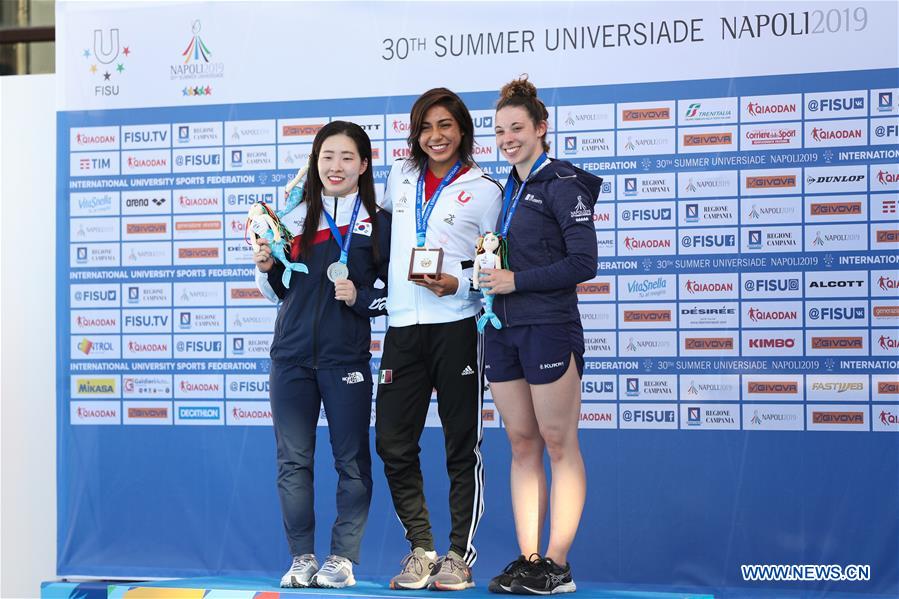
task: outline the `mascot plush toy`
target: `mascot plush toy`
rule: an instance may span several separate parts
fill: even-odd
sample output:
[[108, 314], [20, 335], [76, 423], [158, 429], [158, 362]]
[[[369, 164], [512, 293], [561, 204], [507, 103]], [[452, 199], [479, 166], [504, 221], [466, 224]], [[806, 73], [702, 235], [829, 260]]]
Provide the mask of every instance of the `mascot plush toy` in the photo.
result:
[[[484, 236], [478, 238], [476, 254], [474, 262], [473, 287], [479, 290], [479, 274], [482, 268], [495, 269], [502, 269], [501, 242], [499, 235], [488, 231]], [[493, 311], [494, 296], [486, 293], [490, 288], [483, 287], [482, 294], [485, 300], [485, 313], [478, 319], [477, 326], [478, 331], [482, 334], [488, 322], [496, 329], [502, 329], [502, 324], [498, 317]]]
[[297, 175], [285, 188], [285, 197], [287, 201], [284, 209], [277, 212], [272, 211], [264, 202], [256, 202], [249, 208], [245, 230], [254, 251], [258, 252], [260, 247], [257, 240], [260, 236], [268, 241], [272, 251], [272, 256], [284, 265], [285, 269], [281, 280], [285, 288], [289, 287], [291, 271], [308, 274], [308, 268], [301, 262], [294, 263], [290, 262], [287, 256], [287, 251], [294, 237], [281, 222], [281, 218], [299, 205], [302, 201], [302, 185], [298, 185], [305, 177], [308, 167], [303, 167], [298, 171]]

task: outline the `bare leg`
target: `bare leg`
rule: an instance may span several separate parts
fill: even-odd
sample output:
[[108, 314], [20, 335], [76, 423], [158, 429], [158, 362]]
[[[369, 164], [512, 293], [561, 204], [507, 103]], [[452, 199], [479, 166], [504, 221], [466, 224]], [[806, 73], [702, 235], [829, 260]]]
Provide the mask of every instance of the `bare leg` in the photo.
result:
[[547, 508], [547, 484], [543, 461], [544, 443], [541, 437], [531, 395], [531, 388], [523, 378], [511, 381], [490, 384], [491, 393], [503, 419], [512, 450], [512, 458], [510, 480], [514, 519], [520, 552], [526, 556], [540, 551], [540, 535], [545, 521]]
[[567, 555], [576, 534], [584, 505], [586, 492], [586, 476], [578, 441], [578, 424], [581, 400], [580, 378], [572, 355], [567, 371], [560, 379], [548, 384], [530, 386], [534, 409], [540, 432], [550, 457], [552, 478], [551, 497], [551, 517], [550, 537], [546, 555], [558, 564], [563, 565], [567, 562]]

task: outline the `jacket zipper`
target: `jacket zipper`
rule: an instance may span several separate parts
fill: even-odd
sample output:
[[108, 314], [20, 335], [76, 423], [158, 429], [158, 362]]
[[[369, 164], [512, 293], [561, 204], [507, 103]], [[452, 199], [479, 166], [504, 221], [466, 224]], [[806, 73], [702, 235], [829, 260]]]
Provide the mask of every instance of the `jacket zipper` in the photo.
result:
[[[318, 369], [318, 323], [320, 319], [319, 315], [323, 291], [327, 286], [321, 282], [321, 273], [325, 272], [326, 268], [324, 262], [326, 262], [327, 249], [322, 252], [322, 267], [319, 277], [319, 289], [316, 298], [315, 308], [313, 312], [313, 333], [312, 337], [313, 347], [313, 369]], [[334, 222], [337, 223], [337, 199], [335, 196], [334, 201]], [[323, 209], [327, 209], [326, 208], [323, 201]]]

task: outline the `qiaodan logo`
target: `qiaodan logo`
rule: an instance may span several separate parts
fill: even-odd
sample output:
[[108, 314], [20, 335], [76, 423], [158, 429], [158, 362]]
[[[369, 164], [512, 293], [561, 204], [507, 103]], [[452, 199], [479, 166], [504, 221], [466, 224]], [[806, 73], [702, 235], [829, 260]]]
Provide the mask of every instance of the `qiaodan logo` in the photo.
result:
[[118, 96], [120, 91], [119, 84], [127, 71], [126, 66], [132, 52], [130, 46], [124, 45], [121, 40], [119, 28], [93, 30], [92, 46], [81, 51], [81, 55], [85, 63], [85, 67], [90, 74], [90, 79], [93, 86], [93, 96]]
[[178, 63], [169, 65], [169, 75], [171, 80], [184, 82], [187, 84], [180, 90], [182, 96], [205, 96], [212, 95], [214, 89], [207, 83], [211, 80], [221, 79], [224, 75], [225, 67], [223, 62], [214, 61], [215, 54], [201, 34], [202, 28], [202, 22], [198, 19], [191, 22], [191, 31], [192, 35], [184, 49], [180, 51], [180, 58]]

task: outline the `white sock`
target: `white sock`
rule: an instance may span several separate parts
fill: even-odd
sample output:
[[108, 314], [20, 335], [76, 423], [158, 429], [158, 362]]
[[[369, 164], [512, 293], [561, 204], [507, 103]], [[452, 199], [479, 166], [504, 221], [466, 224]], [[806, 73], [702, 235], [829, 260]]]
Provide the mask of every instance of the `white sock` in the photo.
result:
[[428, 558], [436, 561], [436, 560], [438, 556], [436, 551], [434, 550], [430, 550], [432, 551], [425, 551], [425, 554]]

